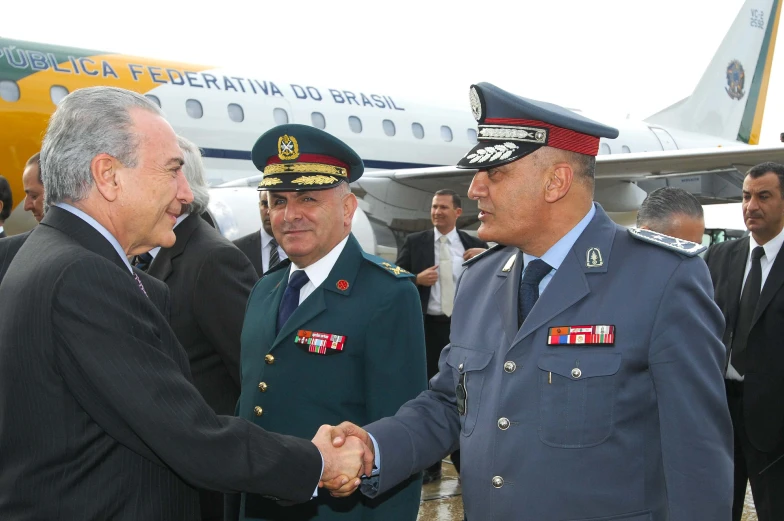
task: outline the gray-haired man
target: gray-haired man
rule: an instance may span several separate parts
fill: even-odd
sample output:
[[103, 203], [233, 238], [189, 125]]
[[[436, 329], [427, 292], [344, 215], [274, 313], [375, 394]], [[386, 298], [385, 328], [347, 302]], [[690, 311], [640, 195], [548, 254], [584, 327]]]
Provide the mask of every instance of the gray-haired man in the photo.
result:
[[149, 299], [142, 280], [132, 270], [126, 258], [158, 246], [171, 247], [176, 239], [172, 229], [183, 208], [195, 199], [181, 170], [185, 159], [173, 131], [157, 106], [138, 94], [118, 88], [100, 87], [76, 90], [61, 101], [48, 125], [40, 157], [48, 212], [15, 257], [0, 288], [0, 478], [0, 519], [153, 520], [190, 521], [199, 517], [198, 487], [272, 495], [291, 501], [307, 501], [321, 478], [360, 474], [362, 449], [356, 446], [348, 455], [332, 450], [327, 429], [320, 430], [313, 442], [269, 433], [238, 418], [216, 415], [192, 384], [188, 358], [165, 319]]
[[664, 187], [651, 192], [643, 202], [638, 212], [637, 219], [637, 228], [647, 229], [673, 237], [701, 244], [705, 227], [703, 208], [694, 196], [685, 190], [673, 187]]

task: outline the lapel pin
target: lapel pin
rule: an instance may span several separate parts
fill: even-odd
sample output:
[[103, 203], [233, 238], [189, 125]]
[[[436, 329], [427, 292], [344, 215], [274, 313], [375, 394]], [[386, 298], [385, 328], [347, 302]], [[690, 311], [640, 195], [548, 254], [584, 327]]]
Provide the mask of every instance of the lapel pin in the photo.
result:
[[342, 280], [337, 281], [336, 286], [339, 290], [343, 291], [347, 290], [349, 286], [349, 282], [345, 280], [341, 279]]
[[595, 268], [603, 266], [603, 261], [601, 253], [598, 248], [589, 248], [586, 254], [586, 266], [589, 268]]
[[508, 260], [504, 266], [502, 270], [502, 272], [510, 272], [514, 265], [516, 260], [517, 254], [513, 254]]

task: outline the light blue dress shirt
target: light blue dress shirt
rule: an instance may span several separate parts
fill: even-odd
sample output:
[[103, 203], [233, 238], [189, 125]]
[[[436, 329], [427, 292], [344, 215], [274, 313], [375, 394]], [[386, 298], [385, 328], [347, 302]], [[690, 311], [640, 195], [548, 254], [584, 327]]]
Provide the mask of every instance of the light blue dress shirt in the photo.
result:
[[124, 251], [115, 237], [102, 225], [92, 217], [81, 210], [66, 203], [60, 202], [53, 205], [62, 209], [80, 218], [100, 233], [103, 237], [107, 239], [114, 248], [130, 272], [133, 274], [133, 271]]

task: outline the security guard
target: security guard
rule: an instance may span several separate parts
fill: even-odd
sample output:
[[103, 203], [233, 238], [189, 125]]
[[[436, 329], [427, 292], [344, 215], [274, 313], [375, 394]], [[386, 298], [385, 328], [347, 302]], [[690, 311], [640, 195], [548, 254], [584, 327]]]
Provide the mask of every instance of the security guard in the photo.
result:
[[[379, 257], [364, 252], [351, 232], [351, 222], [358, 203], [348, 185], [362, 176], [363, 162], [351, 148], [326, 132], [307, 126], [292, 124], [275, 127], [261, 136], [251, 151], [255, 166], [264, 173], [259, 189], [267, 190], [273, 234], [289, 258], [265, 274], [250, 295], [243, 328], [241, 361], [242, 387], [237, 414], [273, 432], [310, 437], [325, 423], [334, 424], [348, 417], [361, 424], [394, 414], [402, 404], [426, 389], [424, 334], [419, 297], [409, 273]], [[311, 502], [295, 506], [279, 506], [271, 499], [243, 494], [238, 509], [236, 497], [227, 502], [227, 519], [415, 521], [418, 513], [422, 475], [409, 473], [395, 489], [372, 500], [359, 495], [344, 501], [330, 496], [324, 488]]]
[[[368, 495], [383, 493], [414, 470], [425, 468], [434, 457], [447, 454], [458, 440], [461, 448], [463, 498], [468, 520], [589, 520], [660, 521], [729, 520], [732, 497], [732, 430], [725, 402], [723, 380], [722, 316], [715, 303], [707, 267], [697, 255], [702, 246], [647, 231], [628, 230], [613, 223], [598, 204], [593, 203], [595, 157], [601, 137], [617, 138], [617, 131], [557, 106], [518, 97], [484, 82], [470, 88], [471, 109], [479, 123], [479, 143], [458, 163], [461, 168], [478, 168], [468, 195], [479, 202], [480, 239], [505, 244], [470, 260], [457, 289], [449, 346], [442, 351], [438, 375], [431, 382], [431, 389], [406, 405], [396, 415], [365, 427], [378, 444], [379, 475], [362, 486]], [[365, 432], [346, 423], [333, 429], [333, 438]]]

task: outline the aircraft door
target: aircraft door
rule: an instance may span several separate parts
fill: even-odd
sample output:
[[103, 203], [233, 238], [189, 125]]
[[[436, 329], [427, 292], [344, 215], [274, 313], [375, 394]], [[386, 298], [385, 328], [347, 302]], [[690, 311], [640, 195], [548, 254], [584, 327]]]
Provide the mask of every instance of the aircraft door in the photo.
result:
[[678, 147], [674, 139], [665, 129], [657, 127], [649, 127], [656, 137], [661, 144], [663, 150], [678, 150]]

